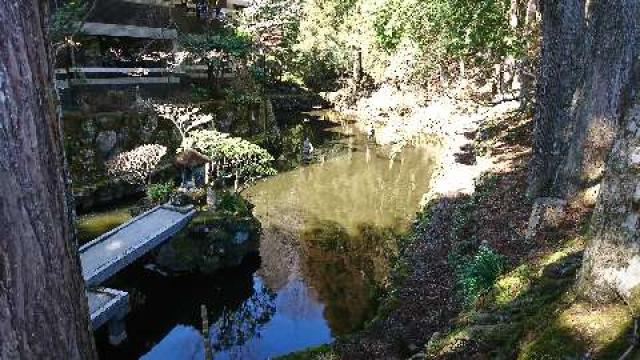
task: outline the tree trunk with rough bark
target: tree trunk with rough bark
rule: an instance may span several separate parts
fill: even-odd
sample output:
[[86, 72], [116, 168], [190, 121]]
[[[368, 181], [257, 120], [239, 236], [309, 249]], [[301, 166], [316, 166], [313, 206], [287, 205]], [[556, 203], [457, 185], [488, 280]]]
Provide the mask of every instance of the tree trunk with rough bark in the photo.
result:
[[559, 191], [554, 185], [561, 164], [568, 150], [572, 132], [574, 95], [580, 84], [583, 54], [583, 36], [585, 31], [584, 0], [549, 0], [541, 2], [542, 24], [542, 45], [536, 98], [537, 98], [534, 120], [535, 124], [533, 154], [530, 166], [528, 195], [532, 198], [541, 197], [555, 197]]
[[72, 208], [66, 196], [67, 182], [62, 144], [60, 120], [56, 113], [52, 61], [47, 32], [48, 6], [47, 0], [0, 1], [0, 359], [92, 359], [96, 357], [89, 321], [88, 308], [72, 223]]
[[[640, 41], [640, 28], [637, 20], [640, 16], [640, 4], [634, 0], [621, 0], [597, 3], [593, 9], [594, 36], [592, 58], [585, 79], [584, 94], [580, 99], [581, 112], [578, 119], [574, 152], [583, 149], [584, 154], [570, 154], [567, 171], [579, 171], [577, 186], [589, 181], [598, 182], [600, 175], [604, 176], [591, 224], [591, 237], [586, 250], [578, 283], [579, 293], [591, 301], [604, 302], [622, 298], [631, 306], [635, 314], [640, 314], [640, 238], [638, 223], [640, 212], [640, 63], [638, 57], [638, 45]], [[602, 171], [599, 166], [606, 159], [606, 168]]]
[[597, 302], [607, 302], [621, 298], [631, 305], [636, 315], [640, 313], [640, 260], [640, 233], [638, 228], [640, 215], [640, 99], [637, 94], [640, 87], [636, 81], [633, 102], [625, 112], [611, 155], [608, 161], [605, 176], [591, 224], [592, 236], [586, 250], [578, 283], [579, 293], [589, 300]]
[[583, 82], [577, 93], [573, 136], [555, 186], [561, 196], [570, 200], [579, 199], [583, 191], [599, 184], [602, 180], [606, 160], [611, 150], [631, 81], [631, 72], [632, 64], [638, 54], [638, 32], [639, 6], [637, 0], [610, 0], [608, 1], [591, 1], [587, 10], [590, 25], [585, 42], [586, 51]]

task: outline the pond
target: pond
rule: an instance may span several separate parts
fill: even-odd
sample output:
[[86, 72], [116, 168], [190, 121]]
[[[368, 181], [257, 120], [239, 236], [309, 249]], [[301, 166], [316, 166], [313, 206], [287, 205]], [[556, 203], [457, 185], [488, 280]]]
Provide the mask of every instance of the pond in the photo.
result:
[[118, 347], [108, 346], [104, 329], [97, 333], [99, 353], [105, 359], [204, 359], [200, 305], [207, 305], [211, 345], [216, 359], [266, 359], [309, 347], [332, 342], [335, 337], [356, 331], [375, 315], [381, 293], [389, 283], [389, 275], [394, 258], [398, 253], [398, 241], [413, 219], [428, 185], [438, 152], [435, 147], [406, 148], [396, 153], [372, 143], [348, 121], [327, 113], [309, 114], [312, 119], [304, 126], [310, 138], [318, 143], [313, 164], [298, 167], [257, 183], [244, 191], [243, 195], [255, 205], [254, 211], [263, 227], [258, 255], [248, 257], [241, 266], [224, 270], [212, 275], [191, 275], [174, 278], [161, 276], [145, 269], [142, 264], [135, 264], [114, 279], [112, 286], [131, 292], [131, 301], [138, 305], [127, 317], [128, 340]]

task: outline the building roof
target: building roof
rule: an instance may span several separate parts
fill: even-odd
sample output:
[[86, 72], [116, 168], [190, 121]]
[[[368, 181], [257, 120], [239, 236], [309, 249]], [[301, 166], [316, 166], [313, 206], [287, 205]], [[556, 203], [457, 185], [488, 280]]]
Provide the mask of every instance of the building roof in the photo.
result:
[[207, 156], [193, 149], [186, 149], [177, 155], [175, 162], [178, 166], [187, 167], [195, 167], [211, 162], [211, 159]]

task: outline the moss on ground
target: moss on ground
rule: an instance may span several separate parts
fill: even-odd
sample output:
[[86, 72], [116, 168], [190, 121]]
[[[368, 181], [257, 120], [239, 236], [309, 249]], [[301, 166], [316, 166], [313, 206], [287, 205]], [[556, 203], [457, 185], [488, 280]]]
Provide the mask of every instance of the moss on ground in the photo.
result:
[[338, 356], [334, 352], [331, 345], [321, 345], [321, 346], [309, 348], [304, 350], [278, 357], [274, 360], [337, 360]]
[[545, 256], [519, 266], [502, 276], [496, 283], [490, 293], [472, 308], [461, 314], [457, 320], [458, 325], [440, 338], [427, 345], [426, 354], [432, 358], [446, 358], [472, 352], [481, 352], [495, 359], [516, 359], [529, 360], [552, 359], [576, 359], [588, 354], [597, 359], [617, 359], [630, 343], [629, 337], [632, 326], [632, 315], [625, 304], [591, 305], [578, 301], [573, 289], [580, 260], [583, 243], [580, 238], [573, 238]]
[[524, 343], [518, 355], [518, 359], [557, 359], [577, 357], [587, 353], [598, 359], [618, 359], [629, 344], [628, 335], [632, 325], [631, 317], [627, 307], [621, 304], [614, 304], [595, 307], [583, 303], [577, 302], [565, 309], [554, 314], [548, 318], [548, 326], [540, 331], [530, 334], [534, 338]]

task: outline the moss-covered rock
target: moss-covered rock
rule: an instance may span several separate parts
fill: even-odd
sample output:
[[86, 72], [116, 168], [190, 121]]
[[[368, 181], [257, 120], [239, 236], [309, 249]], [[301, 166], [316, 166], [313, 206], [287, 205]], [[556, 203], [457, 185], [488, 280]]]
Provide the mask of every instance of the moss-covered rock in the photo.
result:
[[246, 255], [257, 250], [261, 228], [259, 221], [251, 215], [249, 203], [240, 198], [245, 205], [241, 208], [245, 211], [230, 211], [224, 207], [216, 211], [203, 211], [192, 222], [190, 226], [173, 239], [159, 249], [156, 258], [157, 264], [170, 272], [195, 272], [212, 273], [222, 268], [239, 265]]
[[[118, 182], [108, 176], [105, 165], [107, 160], [121, 152], [129, 150], [141, 145], [155, 143], [164, 145], [169, 148], [169, 153], [173, 153], [179, 144], [179, 139], [170, 122], [166, 121], [159, 121], [155, 117], [133, 111], [129, 112], [110, 112], [91, 113], [81, 112], [65, 112], [64, 117], [65, 150], [69, 161], [69, 167], [73, 183], [73, 190], [78, 208], [82, 211], [88, 211], [97, 206], [109, 205], [143, 191], [142, 187]], [[173, 177], [175, 173], [171, 166], [166, 166], [170, 161], [168, 157], [160, 166], [163, 170], [155, 177], [165, 179]]]

